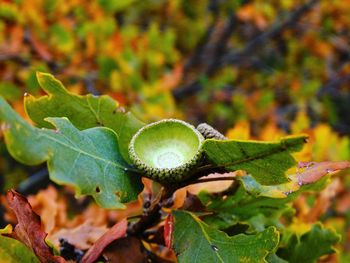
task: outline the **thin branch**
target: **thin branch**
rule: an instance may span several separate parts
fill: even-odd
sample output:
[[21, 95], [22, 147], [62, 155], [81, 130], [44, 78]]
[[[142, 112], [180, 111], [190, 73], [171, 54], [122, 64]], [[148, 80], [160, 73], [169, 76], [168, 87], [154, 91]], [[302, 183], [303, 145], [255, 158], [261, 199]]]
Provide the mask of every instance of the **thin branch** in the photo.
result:
[[241, 50], [234, 52], [230, 52], [214, 65], [210, 67], [210, 71], [204, 72], [198, 79], [187, 85], [174, 89], [173, 94], [175, 99], [179, 100], [186, 96], [192, 95], [200, 91], [203, 87], [200, 81], [201, 77], [206, 76], [210, 76], [217, 72], [216, 71], [229, 64], [235, 64], [240, 63], [240, 61], [249, 57], [269, 40], [279, 36], [282, 32], [296, 24], [300, 18], [312, 8], [320, 0], [309, 0], [304, 4], [291, 13], [281, 24], [278, 19], [269, 29], [257, 37], [252, 40]]
[[245, 56], [248, 56], [261, 46], [265, 44], [269, 40], [274, 38], [280, 35], [284, 31], [297, 23], [302, 16], [307, 12], [311, 10], [314, 5], [320, 1], [318, 0], [310, 0], [298, 8], [294, 11], [281, 23], [276, 22], [266, 31], [248, 43], [243, 50], [229, 54], [222, 60], [219, 66], [221, 67], [228, 64], [235, 63], [236, 60], [241, 58]]
[[[230, 38], [236, 27], [238, 20], [235, 12], [229, 18], [222, 33], [220, 37], [216, 42], [216, 46], [214, 47], [214, 51], [213, 58], [211, 62], [206, 70], [206, 74], [210, 75], [213, 71], [214, 72], [217, 66], [217, 63], [219, 63], [225, 53], [227, 48], [227, 44]], [[242, 7], [250, 2], [250, 0], [245, 0], [242, 3]]]
[[195, 181], [191, 182], [191, 184], [196, 184], [209, 182], [218, 181], [232, 181], [236, 179], [236, 177], [234, 176], [224, 176], [220, 177], [214, 177], [208, 178], [198, 179]]
[[212, 21], [208, 27], [207, 27], [206, 31], [203, 35], [198, 42], [192, 55], [185, 64], [184, 68], [184, 72], [185, 76], [186, 74], [192, 67], [196, 66], [202, 62], [202, 54], [206, 48], [206, 46], [215, 30], [216, 25], [218, 20], [219, 10], [217, 0], [211, 0], [209, 3], [208, 8], [210, 12], [211, 10], [212, 16], [213, 16]]
[[350, 81], [350, 74], [347, 74], [341, 77], [338, 76], [333, 78], [330, 80], [318, 90], [317, 97], [319, 98], [325, 95], [336, 96], [336, 95], [340, 95], [337, 89], [339, 86], [349, 81]]
[[135, 223], [130, 225], [128, 229], [128, 234], [135, 236], [141, 236], [145, 230], [158, 224], [161, 218], [161, 210], [165, 203], [167, 203], [169, 199], [171, 199], [174, 193], [177, 189], [172, 187], [163, 187], [159, 196], [153, 200], [151, 207], [142, 215], [139, 221]]

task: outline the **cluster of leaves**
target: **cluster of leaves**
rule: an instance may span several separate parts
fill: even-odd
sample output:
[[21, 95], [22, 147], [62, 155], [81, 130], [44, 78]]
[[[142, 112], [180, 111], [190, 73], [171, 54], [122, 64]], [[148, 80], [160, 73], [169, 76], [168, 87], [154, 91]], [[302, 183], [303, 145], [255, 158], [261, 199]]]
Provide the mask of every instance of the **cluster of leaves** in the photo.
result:
[[[0, 60], [4, 65], [0, 72], [1, 83], [0, 94], [13, 101], [21, 97], [23, 86], [31, 93], [35, 94], [39, 92], [35, 74], [37, 70], [53, 72], [73, 90], [108, 93], [122, 104], [130, 105], [138, 115], [148, 121], [167, 117], [186, 116], [190, 119], [215, 123], [217, 127], [227, 128], [240, 119], [247, 118], [257, 125], [277, 115], [279, 124], [288, 130], [288, 121], [294, 118], [295, 112], [301, 109], [307, 109], [314, 123], [325, 119], [342, 132], [349, 133], [349, 120], [345, 115], [349, 99], [347, 84], [349, 79], [349, 19], [350, 5], [345, 1], [336, 1], [330, 6], [328, 0], [290, 1], [236, 1], [196, 0], [154, 1], [118, 0], [106, 1], [102, 0], [65, 2], [61, 0], [49, 1], [17, 1], [4, 1], [0, 8]], [[175, 108], [175, 99], [180, 102]], [[189, 96], [197, 92], [197, 97]]]
[[[138, 215], [139, 220], [132, 223], [132, 216], [127, 215], [97, 239], [87, 251], [81, 251], [69, 243], [72, 255], [65, 254], [64, 239], [60, 246], [60, 256], [55, 256], [52, 250], [55, 246], [45, 242], [46, 233], [41, 229], [40, 219], [26, 199], [15, 191], [8, 192], [6, 197], [9, 208], [13, 211], [18, 223], [13, 231], [10, 226], [2, 230], [0, 248], [5, 251], [4, 260], [17, 261], [18, 250], [30, 261], [36, 262], [35, 255], [42, 262], [63, 262], [67, 259], [74, 259], [83, 262], [96, 262], [100, 256], [115, 263], [138, 250], [139, 261], [152, 260], [159, 262], [168, 262], [160, 256], [158, 250], [173, 249], [179, 262], [239, 262], [243, 260], [252, 262], [315, 262], [318, 258], [334, 253], [334, 247], [341, 239], [333, 229], [325, 227], [320, 223], [308, 225], [298, 231], [293, 230], [295, 212], [290, 204], [302, 194], [321, 190], [328, 185], [330, 173], [350, 167], [350, 162], [339, 162], [300, 163], [295, 173], [285, 173], [297, 163], [291, 153], [301, 150], [308, 137], [303, 135], [285, 137], [278, 141], [220, 140], [206, 139], [202, 147], [212, 172], [216, 170], [228, 172], [243, 170], [248, 174], [230, 176], [231, 186], [226, 190], [214, 193], [202, 192], [197, 195], [186, 194], [182, 204], [166, 212], [165, 207], [172, 206], [174, 192], [191, 184], [205, 182], [206, 178], [173, 185], [165, 185], [158, 191], [153, 187], [149, 187], [150, 182], [141, 182], [141, 176], [134, 168], [128, 157], [127, 146], [133, 134], [144, 125], [131, 114], [121, 110], [117, 103], [108, 96], [76, 95], [69, 93], [57, 79], [46, 73], [37, 73], [38, 83], [48, 94], [41, 97], [26, 96], [24, 100], [25, 109], [31, 119], [38, 127], [32, 126], [16, 113], [4, 99], [0, 97], [0, 112], [1, 128], [9, 152], [18, 161], [28, 165], [33, 165], [47, 162], [51, 180], [60, 185], [67, 185], [74, 188], [76, 196], [87, 195], [92, 196], [98, 205], [105, 209], [125, 209], [125, 204], [135, 200], [145, 184], [143, 202], [144, 212]], [[198, 168], [199, 176], [206, 176], [206, 165]], [[30, 250], [24, 248], [18, 240], [25, 244]], [[125, 243], [132, 244], [125, 250]], [[214, 180], [223, 179], [222, 174]], [[55, 237], [64, 237], [62, 232]], [[164, 227], [161, 222], [166, 218]], [[312, 249], [313, 253], [305, 253]], [[78, 241], [75, 246], [81, 246]], [[155, 243], [160, 247], [154, 248]], [[152, 200], [147, 201], [146, 196]]]
[[[22, 162], [33, 165], [47, 161], [51, 177], [56, 183], [74, 186], [77, 195], [91, 195], [101, 206], [119, 208], [137, 197], [143, 186], [138, 175], [133, 175], [126, 148], [131, 135], [144, 124], [129, 114], [124, 114], [123, 106], [127, 106], [146, 122], [169, 117], [185, 118], [197, 122], [206, 121], [223, 130], [233, 127], [227, 134], [229, 138], [246, 140], [252, 138], [274, 141], [287, 133], [308, 133], [310, 141], [301, 152], [295, 154], [297, 159], [318, 162], [325, 161], [350, 160], [350, 148], [349, 137], [340, 137], [322, 122], [327, 122], [335, 129], [344, 134], [350, 134], [349, 105], [349, 50], [350, 4], [346, 1], [295, 1], [272, 1], [162, 0], [158, 1], [118, 0], [68, 1], [17, 0], [0, 2], [0, 93], [24, 118], [26, 110], [31, 120], [44, 130], [30, 126], [1, 101], [0, 120], [10, 123], [16, 121], [20, 130], [13, 130], [7, 135], [12, 155]], [[181, 227], [186, 221], [196, 232], [199, 228], [212, 233], [203, 222], [232, 235], [265, 233], [255, 237], [262, 242], [268, 234], [274, 240], [277, 232], [267, 227], [276, 227], [281, 235], [277, 245], [256, 246], [257, 251], [274, 251], [265, 258], [270, 262], [287, 259], [293, 262], [307, 262], [329, 253], [337, 238], [333, 232], [315, 223], [320, 220], [326, 227], [334, 227], [342, 236], [338, 257], [345, 262], [350, 260], [348, 248], [350, 234], [350, 177], [335, 180], [327, 186], [328, 181], [306, 190], [324, 190], [316, 195], [299, 188], [291, 171], [292, 182], [285, 185], [287, 167], [282, 165], [271, 177], [283, 186], [273, 187], [259, 184], [267, 180], [255, 167], [258, 163], [252, 165], [244, 163], [231, 169], [249, 169], [255, 178], [245, 177], [238, 181], [239, 189], [217, 193], [200, 193], [197, 198], [185, 193], [191, 188], [178, 189], [172, 209], [182, 208], [199, 212], [196, 216], [175, 212], [172, 223]], [[144, 180], [145, 188], [140, 200], [127, 205], [125, 212], [115, 212], [102, 209], [83, 199], [79, 203], [73, 200], [71, 191], [64, 188], [59, 192], [51, 187], [28, 200], [40, 216], [50, 241], [59, 246], [59, 237], [64, 237], [78, 249], [87, 250], [106, 230], [106, 224], [141, 215], [143, 202], [146, 208], [150, 198], [156, 199], [159, 189], [154, 185], [151, 189]], [[28, 174], [45, 175], [44, 165], [31, 167], [20, 165], [9, 156], [2, 142], [0, 148], [0, 187], [4, 190], [16, 187], [33, 191], [37, 184], [27, 187], [25, 179]], [[103, 250], [104, 257], [122, 261], [126, 258], [135, 262], [154, 256], [150, 251], [159, 253], [160, 249], [154, 247], [159, 233], [150, 241], [123, 237]], [[53, 72], [76, 93], [107, 94], [111, 97], [78, 96], [69, 93], [52, 77], [44, 75], [37, 81], [36, 70]], [[222, 235], [208, 234], [209, 240], [197, 240], [208, 247], [205, 260], [224, 248], [211, 240], [221, 240]], [[25, 246], [5, 236], [1, 241], [1, 255], [8, 255], [7, 245], [16, 247], [21, 251], [8, 256], [5, 261], [25, 251]], [[173, 247], [182, 250], [184, 243], [175, 226]], [[21, 99], [24, 91], [37, 97], [43, 90], [49, 95], [37, 99], [29, 95], [25, 98], [25, 111]], [[79, 170], [67, 170], [67, 166], [59, 165], [63, 160]], [[325, 247], [311, 243], [315, 240], [324, 240]], [[6, 216], [11, 223], [16, 221], [7, 210]], [[221, 253], [213, 262], [227, 259]], [[330, 170], [328, 162], [317, 168]], [[83, 219], [78, 212], [71, 221], [72, 212], [83, 211]], [[105, 178], [94, 178], [96, 174], [110, 175]], [[74, 253], [74, 248], [69, 250], [77, 260], [79, 252]], [[106, 143], [96, 142], [95, 138], [104, 138]], [[4, 131], [17, 126], [3, 125]], [[93, 225], [88, 221], [100, 215]], [[212, 160], [221, 155], [213, 151]], [[201, 188], [212, 189], [215, 183]], [[172, 258], [161, 249], [162, 256]], [[327, 262], [335, 260], [334, 256], [326, 258]], [[284, 198], [289, 191], [297, 192]], [[68, 107], [63, 101], [73, 101]], [[84, 235], [92, 231], [96, 236]], [[65, 251], [65, 245], [61, 242], [61, 250]], [[135, 253], [145, 246], [143, 253]], [[10, 236], [11, 230], [2, 230]], [[221, 244], [229, 246], [230, 240]], [[90, 151], [94, 156], [83, 154]], [[103, 125], [111, 130], [97, 127]], [[23, 201], [20, 210], [26, 206]], [[287, 156], [287, 164], [292, 162]], [[185, 257], [183, 261], [193, 261]], [[275, 158], [268, 156], [270, 162]]]

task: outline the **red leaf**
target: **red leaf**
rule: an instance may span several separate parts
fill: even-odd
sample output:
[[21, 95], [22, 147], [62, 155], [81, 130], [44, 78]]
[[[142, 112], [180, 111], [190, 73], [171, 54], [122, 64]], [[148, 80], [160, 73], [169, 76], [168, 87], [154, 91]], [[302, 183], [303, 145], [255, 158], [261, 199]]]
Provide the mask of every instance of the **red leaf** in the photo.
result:
[[6, 197], [10, 207], [14, 212], [16, 216], [18, 222], [16, 226], [13, 234], [11, 234], [12, 237], [17, 239], [22, 242], [31, 249], [32, 249], [41, 262], [48, 263], [60, 263], [67, 262], [61, 257], [53, 255], [51, 250], [45, 242], [45, 239], [47, 235], [42, 229], [40, 217], [34, 213], [31, 206], [25, 197], [13, 190], [7, 191]]
[[81, 263], [92, 263], [96, 261], [102, 253], [105, 248], [111, 243], [115, 240], [125, 236], [127, 229], [127, 221], [128, 220], [124, 219], [123, 220], [116, 224], [110, 229], [101, 237], [97, 240], [93, 246], [89, 249], [82, 259]]
[[172, 238], [174, 222], [173, 221], [173, 217], [170, 213], [165, 221], [164, 230], [164, 239], [166, 247], [170, 248], [171, 250], [172, 244]]
[[298, 174], [298, 181], [300, 185], [307, 184], [315, 182], [327, 174], [348, 168], [350, 168], [350, 162], [346, 161], [340, 161], [336, 162], [328, 161], [326, 162], [321, 162], [317, 163], [311, 162], [303, 162], [299, 163], [298, 167], [300, 168], [304, 168], [306, 169], [302, 172]]

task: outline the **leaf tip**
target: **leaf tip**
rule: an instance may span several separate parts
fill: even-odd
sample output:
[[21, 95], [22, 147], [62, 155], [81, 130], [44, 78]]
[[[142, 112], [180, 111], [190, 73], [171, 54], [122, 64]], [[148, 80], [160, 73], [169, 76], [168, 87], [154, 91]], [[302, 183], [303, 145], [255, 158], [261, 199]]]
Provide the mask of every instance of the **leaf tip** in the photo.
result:
[[53, 76], [51, 74], [39, 71], [36, 71], [36, 76], [38, 80], [39, 80], [44, 77], [47, 76]]

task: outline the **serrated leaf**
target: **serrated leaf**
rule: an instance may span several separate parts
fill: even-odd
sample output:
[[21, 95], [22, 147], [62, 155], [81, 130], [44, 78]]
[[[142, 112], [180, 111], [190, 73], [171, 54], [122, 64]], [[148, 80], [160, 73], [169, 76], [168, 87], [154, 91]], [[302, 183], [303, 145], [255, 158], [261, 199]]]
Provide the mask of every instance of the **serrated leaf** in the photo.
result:
[[71, 124], [67, 118], [50, 118], [46, 119], [57, 129], [53, 130], [44, 128], [40, 129], [32, 126], [27, 123], [15, 112], [11, 108], [4, 99], [0, 98], [0, 119], [3, 123], [2, 125], [7, 147], [12, 156], [17, 160], [25, 164], [34, 165], [47, 161], [50, 177], [54, 181], [60, 184], [65, 184], [74, 186], [77, 194], [91, 195], [99, 205], [108, 208], [123, 208], [123, 203], [136, 199], [138, 194], [142, 190], [141, 177], [129, 174], [125, 170], [128, 166], [122, 157], [118, 150], [118, 137], [110, 128], [98, 127], [80, 131]]
[[33, 252], [22, 243], [15, 239], [7, 237], [0, 235], [0, 262], [13, 263], [23, 262], [34, 263], [40, 263], [40, 262]]
[[174, 221], [173, 242], [173, 246], [178, 256], [179, 262], [189, 262], [193, 263], [200, 262], [224, 262], [228, 263], [235, 262], [248, 262], [255, 263], [268, 262], [264, 259], [271, 251], [275, 249], [279, 242], [279, 234], [273, 226], [255, 235], [247, 235], [241, 234], [231, 237], [225, 233], [209, 226], [191, 213], [182, 211], [173, 211]]
[[301, 235], [295, 234], [289, 236], [285, 246], [278, 250], [277, 254], [282, 258], [286, 260], [291, 263], [297, 263], [301, 262], [306, 263], [312, 263], [317, 261], [317, 259], [324, 255], [331, 254], [335, 252], [333, 246], [340, 241], [340, 236], [333, 230], [322, 227], [320, 223], [313, 225], [311, 230]]
[[256, 141], [234, 140], [215, 140], [211, 139], [204, 141], [203, 148], [210, 162], [218, 166], [223, 167], [229, 171], [244, 170], [250, 174], [260, 183], [264, 185], [274, 185], [289, 182], [288, 178], [285, 174], [286, 170], [297, 164], [291, 153], [301, 150], [302, 147], [306, 140], [307, 136], [289, 136], [291, 137], [286, 137], [277, 142], [264, 142]]
[[28, 115], [35, 123], [41, 127], [52, 128], [51, 124], [44, 120], [48, 117], [67, 117], [75, 127], [82, 130], [98, 126], [102, 126], [110, 128], [118, 134], [119, 138], [119, 145], [122, 155], [125, 160], [130, 162], [128, 152], [128, 146], [131, 138], [144, 124], [129, 112], [125, 112], [119, 107], [117, 102], [110, 97], [105, 95], [101, 96], [94, 96], [90, 94], [83, 96], [70, 93], [66, 90], [61, 82], [55, 78], [51, 74], [37, 72], [37, 78], [41, 88], [49, 95], [37, 98], [30, 95], [25, 97], [24, 102], [25, 108]]

